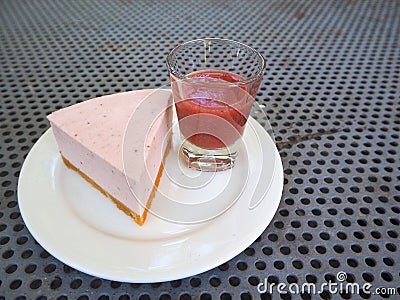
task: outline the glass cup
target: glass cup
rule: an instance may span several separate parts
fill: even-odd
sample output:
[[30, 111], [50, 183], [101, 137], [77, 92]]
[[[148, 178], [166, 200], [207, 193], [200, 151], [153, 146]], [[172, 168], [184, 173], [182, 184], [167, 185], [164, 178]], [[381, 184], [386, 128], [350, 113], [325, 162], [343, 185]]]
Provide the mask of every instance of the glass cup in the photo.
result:
[[265, 69], [265, 61], [261, 54], [254, 49], [242, 43], [231, 40], [214, 38], [206, 38], [185, 42], [176, 47], [167, 55], [167, 65], [171, 81], [171, 86], [181, 134], [183, 141], [178, 154], [188, 167], [203, 171], [222, 171], [233, 167], [238, 153], [238, 143], [243, 133], [245, 126]]

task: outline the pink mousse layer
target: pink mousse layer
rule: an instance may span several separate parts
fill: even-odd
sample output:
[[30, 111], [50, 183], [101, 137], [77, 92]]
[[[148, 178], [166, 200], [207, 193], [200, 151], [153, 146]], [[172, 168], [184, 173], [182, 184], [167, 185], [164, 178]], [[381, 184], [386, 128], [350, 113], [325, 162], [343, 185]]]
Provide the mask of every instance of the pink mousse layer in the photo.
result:
[[95, 98], [79, 103], [52, 113], [48, 117], [61, 154], [72, 164], [107, 192], [137, 214], [142, 215], [148, 200], [168, 143], [172, 117], [171, 108], [171, 92], [164, 90], [140, 90]]

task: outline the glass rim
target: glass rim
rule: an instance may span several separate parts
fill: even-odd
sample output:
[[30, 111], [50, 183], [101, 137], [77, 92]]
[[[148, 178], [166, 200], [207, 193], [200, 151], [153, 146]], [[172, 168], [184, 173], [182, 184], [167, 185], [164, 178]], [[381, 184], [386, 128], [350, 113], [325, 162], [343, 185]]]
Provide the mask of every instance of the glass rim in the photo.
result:
[[[250, 46], [241, 42], [229, 39], [215, 38], [199, 38], [201, 39], [196, 39], [184, 42], [179, 44], [172, 49], [169, 53], [166, 58], [166, 62], [169, 73], [178, 79], [187, 81], [195, 83], [200, 81], [194, 78], [189, 77], [175, 70], [171, 67], [171, 63], [172, 55], [178, 50], [185, 46], [199, 42], [216, 41], [228, 42], [234, 44], [240, 45], [244, 47], [249, 49], [257, 55], [261, 62], [261, 67], [259, 71], [254, 75], [247, 79], [235, 82], [224, 82], [223, 85], [237, 86], [249, 84], [263, 77], [266, 66], [266, 62], [264, 58], [257, 50]], [[218, 83], [221, 84], [221, 82]]]

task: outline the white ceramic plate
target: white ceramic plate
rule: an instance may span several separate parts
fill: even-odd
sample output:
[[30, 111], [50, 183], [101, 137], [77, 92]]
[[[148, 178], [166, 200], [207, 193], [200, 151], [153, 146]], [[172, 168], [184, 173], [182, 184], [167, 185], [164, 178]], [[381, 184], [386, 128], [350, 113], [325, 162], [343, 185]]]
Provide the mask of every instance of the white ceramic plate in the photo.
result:
[[[179, 279], [207, 271], [233, 258], [249, 246], [266, 228], [271, 221], [279, 205], [283, 184], [283, 171], [280, 157], [274, 143], [268, 134], [254, 119], [250, 118], [244, 134], [237, 163], [231, 171], [209, 174], [204, 186], [189, 191], [176, 184], [170, 177], [179, 176], [193, 180], [193, 171], [178, 172], [176, 166], [176, 133], [174, 133], [174, 149], [170, 153], [166, 162], [166, 170], [160, 184], [160, 191], [153, 200], [154, 214], [149, 214], [146, 223], [140, 228], [130, 218], [116, 208], [113, 203], [92, 187], [76, 173], [66, 168], [62, 161], [51, 128], [46, 132], [33, 147], [25, 161], [20, 174], [18, 188], [18, 198], [20, 210], [27, 227], [36, 240], [54, 257], [76, 269], [95, 276], [116, 281], [141, 283], [148, 282], [158, 282]], [[163, 218], [163, 212], [171, 211], [170, 201], [160, 201], [164, 197], [171, 197], [179, 201], [189, 197], [191, 201], [201, 202], [209, 190], [218, 189], [222, 183], [225, 187], [216, 199], [217, 203], [232, 203], [217, 216], [208, 221], [189, 224], [182, 222], [169, 222], [169, 217]], [[204, 213], [205, 219], [210, 215], [198, 209], [199, 214]]]

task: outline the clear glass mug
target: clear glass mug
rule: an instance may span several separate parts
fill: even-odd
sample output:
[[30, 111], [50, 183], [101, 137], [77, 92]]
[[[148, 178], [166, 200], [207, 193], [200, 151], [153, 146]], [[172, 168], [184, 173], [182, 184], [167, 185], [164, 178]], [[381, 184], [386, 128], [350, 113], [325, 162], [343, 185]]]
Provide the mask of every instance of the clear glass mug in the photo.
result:
[[265, 61], [261, 54], [254, 49], [242, 43], [226, 39], [206, 38], [185, 42], [176, 47], [167, 55], [167, 65], [171, 81], [171, 86], [181, 134], [184, 140], [180, 148], [180, 158], [191, 168], [204, 171], [222, 171], [233, 167], [238, 154], [237, 143], [244, 131], [248, 117], [265, 70]]

